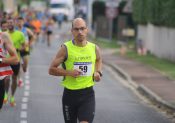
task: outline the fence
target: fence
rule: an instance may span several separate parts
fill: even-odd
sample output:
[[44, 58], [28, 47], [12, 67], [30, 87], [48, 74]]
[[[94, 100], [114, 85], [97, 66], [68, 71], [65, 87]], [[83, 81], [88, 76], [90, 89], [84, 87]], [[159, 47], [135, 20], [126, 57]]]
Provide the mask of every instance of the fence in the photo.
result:
[[153, 54], [159, 57], [160, 58], [164, 58], [173, 61], [175, 61], [175, 30], [174, 28], [160, 27], [160, 26], [158, 27], [151, 24], [149, 24], [146, 26], [139, 25], [138, 28], [138, 33], [137, 38], [139, 38], [143, 40], [147, 49]]

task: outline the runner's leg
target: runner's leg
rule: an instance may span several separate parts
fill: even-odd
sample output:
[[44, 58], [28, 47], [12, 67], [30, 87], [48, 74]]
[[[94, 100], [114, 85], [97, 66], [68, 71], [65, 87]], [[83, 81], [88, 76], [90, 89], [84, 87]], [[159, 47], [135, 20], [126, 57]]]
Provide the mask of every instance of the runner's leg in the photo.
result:
[[5, 92], [5, 86], [4, 79], [2, 80], [0, 80], [0, 109], [1, 109], [3, 105], [3, 101]]

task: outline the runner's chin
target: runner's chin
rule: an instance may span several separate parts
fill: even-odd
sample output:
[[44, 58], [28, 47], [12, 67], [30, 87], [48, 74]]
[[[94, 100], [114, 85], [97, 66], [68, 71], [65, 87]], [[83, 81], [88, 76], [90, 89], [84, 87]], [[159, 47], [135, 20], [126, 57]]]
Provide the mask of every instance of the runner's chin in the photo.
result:
[[84, 36], [79, 36], [76, 38], [80, 41], [83, 41], [85, 39]]

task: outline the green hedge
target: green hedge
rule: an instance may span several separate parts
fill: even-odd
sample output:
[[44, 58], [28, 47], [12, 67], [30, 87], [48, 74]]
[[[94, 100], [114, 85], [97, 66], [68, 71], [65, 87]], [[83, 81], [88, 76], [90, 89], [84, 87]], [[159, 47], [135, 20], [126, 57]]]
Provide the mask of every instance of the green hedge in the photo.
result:
[[171, 27], [175, 27], [175, 0], [133, 0], [133, 17], [134, 21], [135, 21], [139, 24], [144, 24], [151, 23], [155, 25], [159, 25]]
[[146, 20], [145, 16], [147, 16], [143, 14], [147, 14], [145, 13], [146, 7], [143, 7], [144, 5], [145, 0], [133, 0], [133, 18], [136, 23], [142, 24], [146, 24]]
[[0, 11], [4, 10], [3, 9], [3, 1], [0, 0]]

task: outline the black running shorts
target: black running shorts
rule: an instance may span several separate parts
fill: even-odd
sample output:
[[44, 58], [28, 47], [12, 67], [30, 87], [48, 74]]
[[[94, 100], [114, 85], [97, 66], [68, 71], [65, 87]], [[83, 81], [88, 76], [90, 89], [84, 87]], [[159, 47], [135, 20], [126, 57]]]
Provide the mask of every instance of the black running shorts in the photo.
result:
[[19, 73], [20, 69], [20, 63], [16, 64], [18, 65], [11, 65], [11, 67], [14, 73], [13, 73], [16, 77]]
[[23, 57], [30, 54], [29, 51], [23, 50], [21, 51], [20, 52], [20, 56]]
[[2, 80], [0, 80], [0, 109], [1, 109], [3, 105], [3, 101], [5, 92], [5, 83], [4, 79]]
[[93, 119], [94, 119], [95, 109], [95, 96], [94, 92], [93, 87], [89, 87], [89, 88], [78, 90], [74, 90], [64, 89], [63, 98], [62, 97], [63, 109], [63, 113], [65, 121], [65, 123], [77, 123], [77, 120], [82, 121], [88, 121], [88, 123], [92, 123]]

